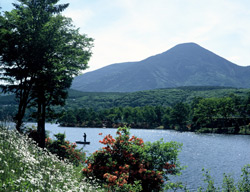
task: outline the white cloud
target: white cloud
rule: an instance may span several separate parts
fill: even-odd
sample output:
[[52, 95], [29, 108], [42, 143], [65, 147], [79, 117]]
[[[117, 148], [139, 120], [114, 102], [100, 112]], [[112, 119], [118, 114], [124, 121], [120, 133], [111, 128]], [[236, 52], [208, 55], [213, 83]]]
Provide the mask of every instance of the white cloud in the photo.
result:
[[90, 63], [90, 70], [96, 69], [106, 65], [114, 63], [141, 60], [152, 55], [163, 52], [179, 43], [190, 42], [195, 42], [208, 49], [240, 65], [250, 65], [250, 59], [249, 55], [250, 45], [250, 10], [250, 0], [163, 0], [117, 0], [113, 1], [107, 0], [93, 0], [89, 1], [77, 0], [63, 0], [58, 3], [70, 2], [70, 6], [65, 13], [66, 16], [73, 18], [75, 25], [81, 28], [82, 32], [87, 34], [95, 39], [93, 53]]

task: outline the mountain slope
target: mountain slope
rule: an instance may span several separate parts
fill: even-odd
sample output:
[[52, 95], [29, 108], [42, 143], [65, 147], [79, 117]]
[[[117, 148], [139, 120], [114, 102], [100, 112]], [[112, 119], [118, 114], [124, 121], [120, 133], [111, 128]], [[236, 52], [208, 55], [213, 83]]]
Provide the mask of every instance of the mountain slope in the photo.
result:
[[242, 67], [232, 63], [194, 43], [187, 43], [178, 45], [163, 53], [153, 56], [141, 61], [116, 64], [110, 65], [95, 71], [81, 75], [75, 78], [72, 85], [72, 89], [91, 92], [130, 92], [160, 88], [165, 88], [183, 86], [221, 86], [242, 87], [246, 88], [250, 87], [250, 67]]

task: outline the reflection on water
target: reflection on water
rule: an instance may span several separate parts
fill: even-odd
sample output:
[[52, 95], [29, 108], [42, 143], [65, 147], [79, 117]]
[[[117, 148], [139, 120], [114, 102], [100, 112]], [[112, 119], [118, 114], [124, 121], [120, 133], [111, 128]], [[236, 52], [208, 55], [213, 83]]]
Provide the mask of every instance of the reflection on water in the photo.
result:
[[[240, 177], [243, 166], [250, 163], [250, 155], [249, 151], [250, 147], [250, 136], [244, 135], [197, 134], [188, 132], [179, 132], [168, 130], [159, 130], [137, 129], [131, 129], [131, 134], [141, 138], [145, 141], [149, 141], [153, 142], [163, 138], [165, 142], [170, 141], [176, 141], [183, 144], [182, 151], [180, 152], [179, 159], [182, 165], [188, 166], [182, 173], [182, 175], [172, 180], [179, 180], [187, 184], [188, 189], [195, 192], [199, 185], [200, 186], [204, 184], [202, 176], [202, 168], [209, 169], [213, 178], [215, 179], [215, 184], [222, 183], [223, 173], [231, 173], [236, 180]], [[50, 131], [50, 137], [57, 133], [66, 133], [66, 139], [72, 142], [79, 140], [83, 140], [83, 135], [85, 132], [87, 136], [86, 140], [91, 142], [90, 145], [84, 146], [84, 149], [91, 153], [103, 146], [98, 142], [104, 137], [97, 134], [101, 132], [105, 135], [110, 134], [115, 137], [116, 129], [105, 128], [67, 128], [59, 127], [55, 124], [46, 124], [46, 130]]]

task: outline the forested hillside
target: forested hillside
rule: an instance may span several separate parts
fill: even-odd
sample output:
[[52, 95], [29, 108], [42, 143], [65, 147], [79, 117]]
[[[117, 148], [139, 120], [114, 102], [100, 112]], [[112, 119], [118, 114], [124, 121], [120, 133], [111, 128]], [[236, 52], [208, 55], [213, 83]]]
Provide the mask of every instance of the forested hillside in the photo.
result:
[[71, 90], [69, 93], [69, 97], [66, 104], [65, 109], [74, 108], [91, 108], [95, 110], [99, 109], [103, 109], [115, 107], [126, 107], [124, 106], [138, 107], [150, 105], [151, 106], [172, 106], [179, 102], [190, 103], [196, 97], [202, 97], [206, 98], [213, 97], [224, 97], [229, 95], [234, 94], [241, 96], [246, 95], [250, 90], [250, 89], [240, 89], [224, 87], [196, 86], [189, 87], [185, 87], [162, 89], [158, 89], [146, 91], [142, 91], [130, 93], [97, 93], [93, 92], [93, 93], [73, 91]]
[[[130, 93], [124, 93], [108, 92], [110, 93], [102, 92], [82, 92], [70, 89], [66, 104], [63, 108], [67, 109], [72, 108], [91, 108], [95, 110], [100, 109], [105, 109], [115, 107], [122, 107], [129, 106], [133, 107], [150, 105], [155, 106], [161, 105], [162, 106], [172, 106], [179, 102], [185, 102], [189, 103], [196, 97], [202, 97], [206, 98], [215, 97], [224, 97], [229, 95], [234, 94], [241, 96], [246, 95], [250, 90], [250, 89], [241, 89], [225, 87], [199, 86], [191, 86], [189, 87], [183, 87], [163, 89], [158, 89], [146, 91], [142, 91]], [[10, 106], [15, 104], [14, 95], [10, 95], [8, 96], [0, 96], [0, 105], [5, 106]], [[58, 110], [62, 109], [61, 106]]]

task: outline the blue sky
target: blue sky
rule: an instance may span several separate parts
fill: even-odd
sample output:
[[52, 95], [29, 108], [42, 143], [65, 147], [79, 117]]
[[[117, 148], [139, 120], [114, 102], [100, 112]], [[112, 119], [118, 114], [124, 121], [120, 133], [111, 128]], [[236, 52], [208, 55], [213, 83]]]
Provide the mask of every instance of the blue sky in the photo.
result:
[[[188, 42], [194, 42], [215, 53], [239, 65], [246, 66], [250, 65], [250, 0], [111, 0], [62, 0], [58, 3], [70, 3], [69, 7], [63, 14], [73, 19], [75, 26], [80, 28], [80, 31], [95, 39], [93, 51], [93, 55], [89, 63], [89, 67], [88, 71], [94, 70], [110, 64], [131, 61], [139, 61], [148, 57], [165, 51], [178, 44]], [[1, 0], [0, 3], [2, 10], [11, 10], [11, 4], [16, 0]]]

